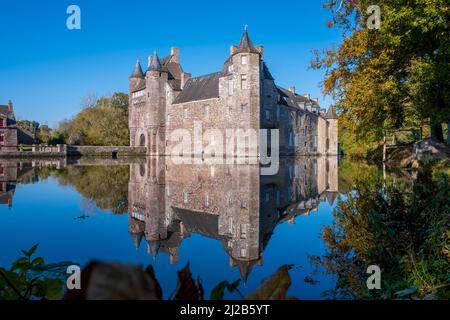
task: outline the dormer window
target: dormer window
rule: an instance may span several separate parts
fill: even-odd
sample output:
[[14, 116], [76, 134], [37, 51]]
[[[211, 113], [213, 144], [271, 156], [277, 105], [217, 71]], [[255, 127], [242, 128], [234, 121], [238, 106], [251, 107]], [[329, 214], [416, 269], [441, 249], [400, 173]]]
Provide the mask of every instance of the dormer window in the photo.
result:
[[247, 59], [249, 58], [245, 55], [244, 55], [242, 56], [241, 57], [241, 64], [243, 65], [247, 65], [248, 61]]
[[232, 64], [231, 63], [228, 67], [228, 72], [230, 73], [234, 71], [234, 68]]

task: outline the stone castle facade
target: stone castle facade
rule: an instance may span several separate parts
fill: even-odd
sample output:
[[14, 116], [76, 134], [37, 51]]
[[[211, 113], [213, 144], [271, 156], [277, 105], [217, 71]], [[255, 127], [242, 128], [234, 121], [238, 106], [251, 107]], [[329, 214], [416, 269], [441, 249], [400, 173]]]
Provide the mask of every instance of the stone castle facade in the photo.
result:
[[[138, 60], [130, 78], [129, 126], [131, 146], [146, 146], [149, 155], [167, 155], [176, 144], [168, 138], [176, 129], [185, 129], [192, 133], [196, 123], [202, 122], [201, 130], [252, 129], [279, 129], [280, 154], [289, 155], [338, 155], [338, 132], [337, 117], [331, 106], [327, 111], [319, 106], [318, 99], [311, 99], [308, 94], [300, 95], [295, 92], [295, 88], [284, 89], [276, 84], [264, 60], [264, 47], [254, 46], [246, 29], [239, 45], [230, 47], [230, 54], [221, 71], [200, 77], [192, 77], [190, 73], [185, 72], [180, 63], [180, 53], [178, 48], [172, 48], [169, 56], [160, 59], [155, 51], [154, 55], [149, 57], [148, 69], [144, 73]], [[250, 154], [260, 155], [258, 134], [256, 146], [257, 150], [249, 150]]]

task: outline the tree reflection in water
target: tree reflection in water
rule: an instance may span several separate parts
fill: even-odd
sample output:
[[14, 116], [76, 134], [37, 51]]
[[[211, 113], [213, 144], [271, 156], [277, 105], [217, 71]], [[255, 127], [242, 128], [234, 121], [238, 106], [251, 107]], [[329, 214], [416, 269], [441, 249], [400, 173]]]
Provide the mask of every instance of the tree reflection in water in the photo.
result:
[[[410, 186], [389, 176], [385, 180], [377, 170], [371, 170], [366, 165], [358, 166], [350, 166], [349, 171], [356, 175], [354, 182], [345, 200], [340, 201], [333, 213], [335, 219], [332, 225], [323, 229], [323, 238], [327, 245], [327, 253], [320, 257], [312, 257], [313, 263], [325, 267], [328, 274], [334, 275], [337, 279], [336, 288], [325, 293], [329, 297], [342, 297], [362, 299], [384, 299], [403, 298], [448, 299], [450, 295], [448, 283], [450, 233], [448, 229], [450, 213], [450, 191], [449, 176], [443, 173], [433, 172], [433, 164], [423, 164], [423, 168], [414, 174]], [[366, 272], [368, 265], [378, 265], [381, 269], [381, 290], [367, 290], [366, 280], [369, 276]]]

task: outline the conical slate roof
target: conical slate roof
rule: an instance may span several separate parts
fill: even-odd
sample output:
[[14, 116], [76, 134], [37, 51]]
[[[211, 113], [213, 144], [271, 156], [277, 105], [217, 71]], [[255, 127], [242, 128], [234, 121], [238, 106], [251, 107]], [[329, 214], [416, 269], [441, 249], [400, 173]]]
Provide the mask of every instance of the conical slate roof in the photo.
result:
[[139, 60], [137, 60], [135, 67], [130, 77], [131, 78], [139, 78], [144, 79], [145, 77], [140, 64]]
[[141, 233], [133, 233], [132, 232], [131, 237], [136, 248], [136, 250], [138, 250], [140, 246], [143, 236], [143, 232], [139, 232]]
[[240, 53], [259, 53], [259, 52], [254, 46], [248, 35], [247, 28], [245, 28], [244, 33], [241, 39], [240, 43], [235, 52], [235, 54]]
[[245, 286], [247, 284], [248, 278], [252, 270], [255, 263], [255, 261], [236, 261], [241, 278]]
[[154, 56], [153, 54], [151, 62], [148, 68], [148, 70], [153, 71], [161, 71], [162, 67], [161, 63], [158, 57], [156, 50], [155, 49]]
[[325, 116], [328, 119], [337, 119], [338, 117], [335, 112], [333, 107], [331, 106], [330, 106]]

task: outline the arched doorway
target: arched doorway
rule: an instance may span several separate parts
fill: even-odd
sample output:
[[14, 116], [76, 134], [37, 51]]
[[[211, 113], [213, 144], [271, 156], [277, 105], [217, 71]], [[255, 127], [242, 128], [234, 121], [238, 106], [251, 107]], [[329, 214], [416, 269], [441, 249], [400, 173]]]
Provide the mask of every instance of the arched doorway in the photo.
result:
[[139, 142], [139, 146], [144, 147], [146, 143], [146, 139], [144, 134], [141, 134], [140, 137]]

